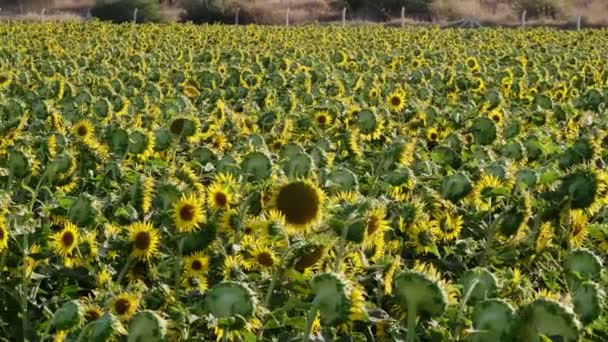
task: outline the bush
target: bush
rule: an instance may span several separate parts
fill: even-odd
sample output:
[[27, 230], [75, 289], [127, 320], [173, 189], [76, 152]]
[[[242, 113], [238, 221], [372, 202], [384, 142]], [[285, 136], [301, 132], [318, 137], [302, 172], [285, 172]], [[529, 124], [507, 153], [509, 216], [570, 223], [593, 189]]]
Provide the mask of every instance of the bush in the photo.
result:
[[162, 9], [158, 1], [154, 0], [98, 0], [95, 5], [91, 10], [91, 15], [102, 20], [107, 20], [116, 23], [130, 22], [133, 21], [133, 15], [136, 8], [138, 9], [137, 16], [137, 23], [150, 22], [160, 22], [164, 20]]
[[371, 17], [367, 19], [388, 19], [392, 17], [399, 16], [402, 7], [405, 7], [405, 12], [408, 17], [413, 17], [421, 19], [430, 19], [430, 4], [433, 0], [409, 0], [404, 2], [403, 0], [379, 0], [375, 1], [365, 0], [350, 0], [348, 1], [335, 1], [334, 6], [341, 9], [345, 6], [350, 10], [358, 14], [364, 13]]
[[191, 21], [195, 23], [226, 23], [230, 24], [234, 23], [235, 13], [237, 6], [235, 2], [223, 0], [182, 0], [182, 6], [184, 10], [181, 19], [185, 21]]
[[559, 13], [559, 5], [558, 1], [554, 0], [517, 0], [514, 5], [514, 9], [519, 13], [525, 11], [528, 18], [550, 17], [555, 19]]

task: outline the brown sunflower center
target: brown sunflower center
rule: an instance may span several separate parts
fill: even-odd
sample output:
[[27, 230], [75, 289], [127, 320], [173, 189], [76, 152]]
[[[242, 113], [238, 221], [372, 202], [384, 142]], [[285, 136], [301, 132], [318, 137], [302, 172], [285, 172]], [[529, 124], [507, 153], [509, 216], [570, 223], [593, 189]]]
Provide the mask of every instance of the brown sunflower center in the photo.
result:
[[61, 239], [64, 246], [69, 247], [73, 245], [75, 240], [75, 237], [73, 233], [69, 231], [63, 233]]
[[78, 127], [77, 132], [79, 136], [83, 137], [87, 135], [88, 133], [88, 128], [86, 126], [82, 125]]
[[322, 125], [325, 125], [327, 122], [327, 117], [325, 115], [321, 115], [317, 117], [317, 122]]
[[119, 315], [123, 315], [128, 312], [131, 306], [131, 304], [129, 300], [124, 298], [120, 298], [116, 300], [114, 304], [114, 308], [117, 314]]
[[258, 254], [256, 259], [258, 263], [262, 265], [262, 266], [269, 267], [273, 266], [274, 262], [274, 261], [272, 257], [269, 253], [266, 252], [262, 252]]
[[5, 82], [9, 79], [5, 76], [0, 76], [0, 84], [6, 83]]
[[186, 204], [182, 206], [182, 207], [179, 211], [179, 215], [182, 220], [188, 222], [193, 220], [195, 215], [195, 207], [189, 204]]
[[3, 241], [5, 236], [5, 233], [3, 228], [0, 228], [0, 241]]
[[203, 264], [200, 260], [196, 259], [191, 262], [191, 269], [195, 271], [199, 271], [203, 269]]
[[500, 123], [500, 116], [498, 115], [493, 115], [492, 118], [492, 120], [498, 123], [499, 121]]
[[395, 107], [396, 107], [400, 106], [401, 102], [401, 99], [397, 96], [393, 96], [391, 99], [391, 105]]
[[367, 229], [368, 235], [371, 235], [375, 233], [379, 228], [379, 219], [378, 217], [374, 215], [369, 218], [367, 225]]
[[431, 133], [430, 135], [430, 139], [432, 140], [436, 140], [438, 137], [437, 133]]
[[137, 233], [134, 239], [134, 244], [137, 249], [142, 250], [147, 250], [149, 247], [151, 243], [151, 237], [149, 232], [140, 232], [138, 233]]
[[227, 205], [228, 199], [226, 194], [222, 192], [216, 192], [214, 196], [214, 200], [217, 206], [221, 207], [225, 207]]
[[301, 225], [309, 223], [316, 218], [320, 208], [319, 198], [313, 187], [303, 182], [295, 182], [282, 187], [279, 192], [277, 198], [277, 209], [284, 214], [287, 222], [293, 224]]
[[325, 255], [325, 250], [323, 246], [316, 246], [309, 250], [304, 253], [297, 261], [294, 266], [294, 269], [301, 273], [307, 268], [312, 266], [320, 260]]

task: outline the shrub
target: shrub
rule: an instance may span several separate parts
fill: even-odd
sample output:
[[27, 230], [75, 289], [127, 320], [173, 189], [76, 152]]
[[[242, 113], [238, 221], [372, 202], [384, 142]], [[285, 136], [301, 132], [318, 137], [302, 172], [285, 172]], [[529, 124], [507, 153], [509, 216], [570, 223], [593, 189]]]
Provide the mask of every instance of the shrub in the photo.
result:
[[160, 22], [164, 20], [161, 6], [158, 1], [154, 0], [98, 0], [95, 5], [91, 10], [91, 15], [102, 20], [107, 20], [116, 23], [129, 22], [133, 20], [134, 11], [137, 7], [137, 23], [150, 22]]
[[514, 4], [514, 9], [520, 13], [526, 10], [528, 18], [532, 18], [547, 17], [556, 18], [560, 11], [559, 5], [558, 1], [554, 0], [516, 0]]
[[187, 21], [191, 21], [195, 23], [227, 23], [232, 24], [234, 21], [235, 13], [237, 5], [234, 1], [218, 0], [183, 0], [182, 5], [184, 11], [181, 17], [182, 20]]

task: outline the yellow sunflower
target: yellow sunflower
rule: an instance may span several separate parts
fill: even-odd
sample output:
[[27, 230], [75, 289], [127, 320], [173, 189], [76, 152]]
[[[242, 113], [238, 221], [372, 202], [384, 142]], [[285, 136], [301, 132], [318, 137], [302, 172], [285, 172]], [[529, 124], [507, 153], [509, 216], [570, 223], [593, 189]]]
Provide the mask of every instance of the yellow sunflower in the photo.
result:
[[12, 77], [9, 73], [1, 72], [0, 73], [0, 89], [5, 88], [6, 88], [10, 85], [12, 81]]
[[87, 323], [90, 322], [94, 321], [101, 317], [103, 314], [103, 309], [96, 304], [85, 304], [83, 310], [84, 314], [84, 318]]
[[405, 102], [405, 95], [403, 91], [399, 90], [394, 90], [391, 94], [390, 93], [386, 99], [387, 105], [389, 109], [393, 112], [398, 112], [402, 111], [405, 107], [406, 103]]
[[200, 224], [204, 222], [203, 199], [191, 194], [192, 195], [184, 195], [174, 204], [173, 211], [173, 217], [176, 228], [180, 232], [192, 232], [198, 229]]
[[209, 207], [213, 210], [227, 209], [230, 205], [233, 197], [232, 192], [229, 187], [224, 185], [217, 182], [215, 182], [208, 188], [207, 200]]
[[430, 127], [432, 128], [428, 128], [426, 132], [426, 138], [428, 142], [430, 142], [434, 143], [438, 141], [440, 137], [438, 130], [436, 128]]
[[94, 128], [92, 124], [87, 120], [81, 120], [73, 126], [73, 133], [78, 137], [83, 140], [89, 140], [94, 134]]
[[159, 233], [150, 222], [137, 222], [130, 225], [128, 228], [130, 238], [133, 248], [133, 255], [136, 259], [143, 260], [148, 260], [154, 256], [158, 252], [159, 244]]
[[463, 225], [463, 219], [461, 215], [454, 214], [448, 212], [444, 217], [439, 220], [434, 228], [435, 230], [435, 234], [440, 240], [447, 241], [452, 241], [458, 238], [462, 229]]
[[579, 247], [583, 244], [588, 234], [588, 222], [589, 216], [582, 210], [572, 210], [570, 213], [570, 225], [569, 240], [572, 246]]
[[314, 124], [318, 127], [322, 129], [326, 129], [332, 125], [333, 119], [329, 111], [324, 110], [322, 111], [318, 111], [314, 116]]
[[79, 238], [79, 232], [77, 227], [73, 224], [67, 221], [64, 228], [60, 231], [52, 235], [51, 239], [52, 241], [52, 247], [56, 253], [63, 257], [69, 257], [72, 253], [75, 248], [78, 244]]
[[277, 265], [279, 259], [273, 250], [265, 244], [256, 245], [250, 253], [251, 255], [247, 261], [247, 265], [249, 269], [255, 269], [260, 270], [269, 269]]
[[209, 257], [201, 252], [197, 252], [193, 254], [184, 258], [183, 265], [184, 269], [184, 273], [186, 277], [204, 277], [209, 268]]
[[139, 296], [129, 293], [124, 292], [118, 295], [112, 300], [111, 305], [111, 311], [121, 320], [127, 320], [131, 318], [135, 313], [139, 304]]

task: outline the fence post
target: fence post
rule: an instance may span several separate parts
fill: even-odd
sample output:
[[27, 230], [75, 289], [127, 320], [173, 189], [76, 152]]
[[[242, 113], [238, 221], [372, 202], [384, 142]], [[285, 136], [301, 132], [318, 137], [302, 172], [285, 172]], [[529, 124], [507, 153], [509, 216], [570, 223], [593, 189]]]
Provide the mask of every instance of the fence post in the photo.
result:
[[522, 13], [521, 19], [522, 27], [525, 27], [526, 25], [526, 18], [527, 12], [525, 9]]
[[342, 26], [345, 26], [346, 24], [346, 13], [347, 9], [345, 6], [342, 11]]
[[580, 31], [581, 30], [581, 26], [582, 16], [579, 14], [577, 18], [577, 31]]
[[133, 14], [133, 22], [134, 24], [138, 22], [137, 21], [138, 8], [135, 8]]
[[235, 17], [235, 25], [239, 25], [239, 16], [240, 8], [238, 7], [236, 8]]
[[404, 27], [405, 25], [405, 6], [402, 6], [401, 11], [401, 27]]
[[288, 6], [286, 14], [286, 26], [289, 26], [290, 24], [290, 9]]
[[44, 21], [44, 17], [46, 9], [44, 7], [41, 11], [40, 21], [42, 21], [40, 22]]

